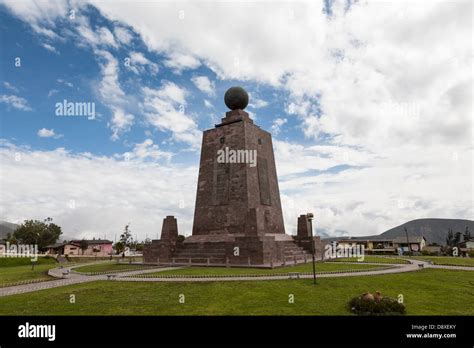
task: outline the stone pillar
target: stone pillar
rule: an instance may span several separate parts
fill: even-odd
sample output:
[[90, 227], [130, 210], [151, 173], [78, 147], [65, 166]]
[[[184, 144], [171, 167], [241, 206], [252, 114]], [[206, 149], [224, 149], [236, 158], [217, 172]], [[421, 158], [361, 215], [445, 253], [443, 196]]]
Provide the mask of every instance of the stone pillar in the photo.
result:
[[[323, 254], [324, 250], [324, 246], [319, 236], [314, 235], [312, 238], [311, 223], [306, 214], [303, 214], [298, 217], [297, 231], [297, 235], [293, 238], [299, 246], [305, 249], [307, 253], [312, 254], [314, 245], [316, 259], [320, 259]], [[313, 225], [313, 230], [315, 227]], [[315, 233], [315, 231], [312, 232]]]
[[303, 214], [298, 217], [297, 226], [297, 237], [303, 239], [301, 238], [306, 238], [311, 237], [311, 224], [307, 216], [308, 215]]
[[176, 241], [178, 236], [178, 232], [177, 219], [173, 216], [166, 216], [166, 217], [163, 221], [162, 230], [160, 240], [175, 241]]
[[177, 219], [173, 216], [167, 216], [163, 221], [161, 236], [160, 240], [153, 240], [151, 244], [145, 245], [143, 253], [145, 263], [152, 263], [156, 260], [163, 262], [170, 262], [176, 250], [176, 243], [178, 235]]

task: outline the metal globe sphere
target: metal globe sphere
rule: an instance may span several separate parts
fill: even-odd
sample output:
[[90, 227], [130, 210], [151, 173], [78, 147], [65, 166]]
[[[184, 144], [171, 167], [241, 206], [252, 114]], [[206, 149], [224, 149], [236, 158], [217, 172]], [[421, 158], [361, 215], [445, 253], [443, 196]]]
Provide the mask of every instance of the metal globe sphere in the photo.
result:
[[232, 110], [236, 110], [238, 109], [243, 110], [248, 105], [249, 99], [248, 93], [241, 87], [230, 87], [226, 92], [224, 98], [225, 103], [228, 108]]

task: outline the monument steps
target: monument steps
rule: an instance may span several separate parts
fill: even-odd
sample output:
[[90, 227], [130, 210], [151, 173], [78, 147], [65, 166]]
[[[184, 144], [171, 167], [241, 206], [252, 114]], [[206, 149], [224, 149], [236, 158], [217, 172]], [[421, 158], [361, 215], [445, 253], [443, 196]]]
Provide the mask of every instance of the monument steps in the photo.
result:
[[187, 260], [191, 259], [191, 263], [206, 263], [208, 258], [214, 263], [224, 263], [226, 260], [226, 253], [225, 248], [220, 246], [216, 242], [214, 245], [210, 245], [198, 243], [191, 244], [184, 244], [178, 249], [174, 255], [175, 261]]
[[225, 258], [225, 253], [219, 253], [221, 254], [213, 253], [207, 253], [201, 252], [203, 253], [177, 253], [173, 256], [176, 258], [204, 258], [208, 257], [213, 258]]
[[[227, 262], [226, 249], [217, 243], [195, 243], [191, 244], [182, 244], [179, 248], [173, 255], [174, 262], [176, 263], [189, 264], [187, 263], [196, 264], [205, 264], [209, 262], [211, 264], [224, 264]], [[292, 261], [296, 259], [299, 261], [306, 260], [310, 260], [312, 256], [308, 251], [298, 245], [294, 242], [286, 242], [284, 246], [283, 255], [286, 260]]]
[[294, 259], [295, 257], [303, 259], [306, 255], [306, 258], [309, 258], [313, 255], [307, 251], [303, 248], [293, 243], [287, 243], [286, 245], [285, 243], [284, 253], [284, 257], [287, 259], [292, 258], [290, 259]]
[[177, 264], [194, 264], [203, 265], [208, 264], [208, 260], [209, 261], [209, 265], [222, 265], [226, 263], [226, 259], [224, 258], [174, 258], [174, 263]]

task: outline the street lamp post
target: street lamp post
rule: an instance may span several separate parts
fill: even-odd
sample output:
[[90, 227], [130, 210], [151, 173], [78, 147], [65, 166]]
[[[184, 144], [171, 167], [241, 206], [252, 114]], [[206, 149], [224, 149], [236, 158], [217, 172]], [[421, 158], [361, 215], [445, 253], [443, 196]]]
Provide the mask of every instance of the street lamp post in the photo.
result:
[[[40, 235], [39, 236], [39, 232], [38, 231], [35, 235], [36, 242], [36, 246], [39, 250], [38, 245], [38, 239]], [[36, 262], [37, 261], [32, 261], [32, 269], [33, 271], [35, 266]]]
[[308, 219], [310, 224], [311, 237], [312, 253], [312, 257], [313, 275], [313, 282], [316, 286], [316, 279], [315, 252], [314, 238], [313, 231], [312, 221], [314, 217], [315, 216], [311, 213], [308, 213], [307, 216]]
[[405, 226], [404, 230], [406, 235], [407, 243], [407, 250], [408, 256], [411, 256], [411, 249], [409, 239], [407, 228]]

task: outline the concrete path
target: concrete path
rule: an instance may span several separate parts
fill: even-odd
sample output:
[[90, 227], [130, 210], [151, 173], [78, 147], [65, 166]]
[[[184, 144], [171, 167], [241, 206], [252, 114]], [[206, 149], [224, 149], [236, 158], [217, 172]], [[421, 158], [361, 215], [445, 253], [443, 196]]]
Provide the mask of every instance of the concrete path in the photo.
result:
[[[108, 274], [87, 276], [79, 273], [70, 272], [73, 268], [84, 266], [87, 264], [82, 264], [70, 267], [56, 268], [49, 270], [48, 274], [60, 279], [29, 284], [0, 288], [0, 297], [71, 285], [101, 280], [140, 282], [205, 282], [228, 281], [249, 281], [282, 280], [289, 279], [289, 274], [278, 274], [256, 277], [250, 277], [243, 276], [235, 277], [231, 276], [227, 277], [205, 277], [199, 278], [191, 277], [169, 278], [144, 278], [132, 277], [137, 275], [172, 270], [184, 267], [165, 267], [144, 269], [131, 271], [115, 272]], [[411, 272], [427, 268], [474, 271], [474, 267], [462, 266], [456, 266], [434, 265], [424, 261], [409, 259], [410, 264], [386, 264], [374, 263], [378, 265], [394, 266], [393, 267], [377, 270], [372, 270], [353, 272], [329, 273], [323, 273], [317, 274], [317, 278], [368, 276]], [[311, 279], [312, 275], [304, 274], [300, 274], [299, 279]], [[354, 264], [349, 261], [348, 264]]]
[[[70, 272], [71, 269], [88, 265], [89, 264], [80, 264], [70, 267], [65, 267], [63, 268], [59, 267], [49, 270], [48, 274], [53, 277], [60, 279], [56, 280], [52, 280], [29, 284], [0, 288], [0, 297], [5, 296], [30, 292], [76, 284], [90, 282], [100, 280], [108, 280], [109, 278], [107, 274], [101, 275], [88, 276]], [[126, 276], [132, 276], [138, 274], [143, 274], [174, 269], [176, 268], [154, 268], [150, 269], [145, 269], [133, 271], [125, 271], [115, 276], [118, 278]], [[65, 274], [69, 271], [67, 275]]]
[[459, 270], [470, 271], [474, 271], [474, 267], [470, 266], [459, 266], [441, 265], [432, 265], [430, 264], [426, 267], [429, 268], [445, 269], [454, 270]]

